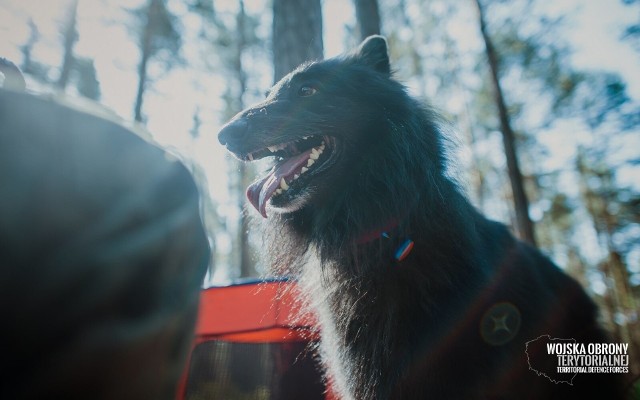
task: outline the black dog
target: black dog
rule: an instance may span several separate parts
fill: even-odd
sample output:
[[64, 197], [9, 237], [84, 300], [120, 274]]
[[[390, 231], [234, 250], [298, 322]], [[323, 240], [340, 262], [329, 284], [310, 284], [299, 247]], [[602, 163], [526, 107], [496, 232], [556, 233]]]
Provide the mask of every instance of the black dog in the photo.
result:
[[275, 157], [275, 167], [246, 190], [250, 202], [263, 214], [271, 264], [278, 270], [299, 275], [318, 314], [322, 331], [322, 356], [334, 386], [345, 399], [485, 399], [620, 398], [614, 374], [565, 374], [557, 384], [529, 369], [532, 361], [549, 373], [555, 369], [541, 353], [545, 346], [525, 344], [543, 335], [574, 339], [579, 343], [606, 342], [606, 336], [596, 321], [596, 308], [581, 287], [536, 250], [514, 239], [503, 225], [487, 220], [474, 209], [445, 172], [444, 140], [436, 115], [407, 94], [405, 87], [391, 78], [385, 38], [377, 36], [367, 39], [353, 54], [303, 65], [274, 85], [265, 101], [235, 116], [219, 133], [219, 140], [238, 158], [249, 161], [270, 156]]

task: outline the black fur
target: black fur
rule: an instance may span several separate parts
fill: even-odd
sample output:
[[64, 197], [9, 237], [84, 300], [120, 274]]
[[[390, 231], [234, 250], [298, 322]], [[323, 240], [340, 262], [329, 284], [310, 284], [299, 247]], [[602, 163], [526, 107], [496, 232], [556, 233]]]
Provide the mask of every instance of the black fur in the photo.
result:
[[[533, 248], [514, 239], [503, 225], [487, 220], [474, 209], [446, 173], [444, 141], [437, 115], [408, 95], [405, 88], [391, 77], [385, 39], [372, 36], [350, 55], [303, 65], [276, 84], [265, 101], [241, 113], [219, 132], [220, 141], [243, 160], [258, 149], [309, 135], [331, 136], [331, 155], [314, 174], [282, 195], [271, 198], [268, 218], [263, 221], [270, 264], [281, 272], [297, 274], [310, 295], [310, 302], [319, 315], [323, 337], [321, 346], [329, 377], [344, 399], [487, 399], [620, 398], [614, 375], [578, 375], [571, 384], [556, 384], [528, 369], [525, 343], [542, 335], [575, 339], [579, 342], [605, 342], [606, 336], [596, 321], [596, 308], [580, 286]], [[483, 325], [492, 306], [506, 302], [514, 336], [499, 344]], [[414, 248], [402, 262], [395, 259], [397, 248], [407, 239], [414, 241]]]

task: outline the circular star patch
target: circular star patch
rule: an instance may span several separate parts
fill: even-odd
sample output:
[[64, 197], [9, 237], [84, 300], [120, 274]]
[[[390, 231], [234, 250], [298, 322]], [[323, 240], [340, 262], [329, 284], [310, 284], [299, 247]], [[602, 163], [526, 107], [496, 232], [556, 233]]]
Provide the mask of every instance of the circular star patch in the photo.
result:
[[504, 345], [515, 337], [519, 330], [521, 322], [521, 315], [517, 307], [508, 302], [501, 302], [495, 304], [486, 311], [481, 320], [480, 325], [480, 333], [484, 341], [491, 345], [495, 346]]

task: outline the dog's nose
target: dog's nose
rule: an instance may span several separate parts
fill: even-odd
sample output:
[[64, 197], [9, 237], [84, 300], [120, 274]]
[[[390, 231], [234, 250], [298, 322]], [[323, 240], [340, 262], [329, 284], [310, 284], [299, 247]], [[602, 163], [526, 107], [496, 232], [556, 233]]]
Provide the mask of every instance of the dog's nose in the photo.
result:
[[231, 121], [221, 128], [218, 134], [219, 141], [222, 145], [226, 145], [230, 143], [237, 143], [241, 141], [246, 137], [248, 130], [248, 122], [243, 118], [239, 118]]

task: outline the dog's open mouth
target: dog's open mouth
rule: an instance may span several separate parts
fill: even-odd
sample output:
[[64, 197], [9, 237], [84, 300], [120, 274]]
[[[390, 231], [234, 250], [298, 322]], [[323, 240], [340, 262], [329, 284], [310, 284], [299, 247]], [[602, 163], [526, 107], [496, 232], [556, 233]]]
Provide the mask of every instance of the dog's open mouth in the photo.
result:
[[322, 169], [329, 159], [334, 146], [334, 141], [332, 137], [312, 135], [304, 137], [295, 141], [270, 146], [247, 154], [243, 159], [251, 161], [270, 156], [276, 156], [276, 162], [272, 169], [263, 177], [251, 184], [247, 189], [247, 197], [253, 206], [266, 218], [266, 206], [269, 200], [273, 198], [273, 202], [284, 203], [290, 202], [296, 198], [307, 185], [311, 177]]

